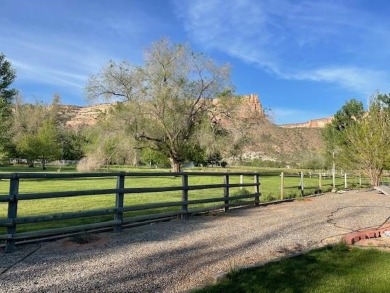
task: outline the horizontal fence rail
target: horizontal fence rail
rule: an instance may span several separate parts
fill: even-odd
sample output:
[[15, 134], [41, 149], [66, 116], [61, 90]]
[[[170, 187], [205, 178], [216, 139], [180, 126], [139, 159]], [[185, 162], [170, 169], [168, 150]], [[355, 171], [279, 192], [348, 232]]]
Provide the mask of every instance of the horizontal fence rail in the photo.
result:
[[[136, 226], [179, 217], [184, 221], [192, 214], [217, 210], [228, 211], [231, 207], [246, 206], [257, 206], [261, 203], [286, 201], [296, 197], [321, 193], [332, 190], [369, 186], [368, 180], [360, 175], [348, 175], [336, 176], [332, 174], [319, 172], [294, 173], [276, 172], [261, 173], [262, 192], [260, 194], [260, 174], [256, 172], [188, 172], [171, 173], [165, 172], [117, 172], [115, 173], [0, 173], [0, 207], [0, 246], [4, 246], [7, 252], [13, 251], [16, 244], [43, 239], [50, 239], [94, 231], [110, 231], [120, 232], [123, 228]], [[68, 210], [67, 205], [73, 201], [82, 201], [79, 207]], [[39, 212], [30, 211], [30, 207], [38, 207]], [[103, 204], [94, 204], [103, 199]], [[46, 206], [39, 210], [40, 205]], [[153, 181], [160, 180], [158, 184]]]
[[[153, 173], [120, 172], [116, 173], [26, 173], [0, 174], [0, 180], [9, 180], [9, 194], [0, 194], [0, 207], [7, 205], [7, 217], [0, 217], [0, 229], [5, 232], [0, 234], [0, 240], [4, 241], [5, 251], [10, 252], [15, 249], [16, 242], [30, 240], [39, 239], [89, 231], [105, 231], [113, 229], [115, 232], [119, 232], [124, 228], [152, 222], [158, 220], [179, 217], [184, 220], [191, 214], [221, 209], [228, 211], [230, 207], [241, 206], [260, 206], [260, 175], [256, 173], [231, 172], [227, 173], [205, 172]], [[51, 200], [87, 198], [91, 201], [100, 196], [112, 197], [113, 206], [97, 209], [53, 213], [49, 209], [43, 215], [19, 214], [20, 204], [36, 203]], [[45, 181], [56, 180], [67, 180], [92, 179], [101, 180], [105, 178], [110, 179], [116, 184], [115, 188], [45, 191], [39, 192], [27, 192], [22, 187], [27, 184], [34, 184], [38, 185]], [[139, 204], [127, 204], [126, 199], [145, 194], [146, 197], [165, 192], [176, 192], [175, 197], [181, 200], [155, 202]], [[127, 187], [138, 180], [154, 179], [159, 177], [172, 178], [175, 184], [170, 186]], [[77, 219], [89, 219], [87, 224], [68, 224], [64, 227], [56, 227], [47, 229], [29, 230], [29, 226], [39, 223], [65, 222]], [[190, 184], [190, 180], [197, 177], [219, 177], [223, 183], [207, 184]], [[202, 198], [202, 193], [206, 190], [222, 190], [221, 196], [212, 195]], [[253, 192], [232, 194], [232, 189], [242, 189], [246, 187], [253, 188]], [[239, 177], [252, 178], [249, 182], [233, 182], [230, 178]], [[131, 214], [142, 210], [143, 214]], [[18, 228], [24, 226], [21, 233]], [[201, 208], [196, 205], [203, 205]], [[57, 187], [53, 186], [53, 190]]]

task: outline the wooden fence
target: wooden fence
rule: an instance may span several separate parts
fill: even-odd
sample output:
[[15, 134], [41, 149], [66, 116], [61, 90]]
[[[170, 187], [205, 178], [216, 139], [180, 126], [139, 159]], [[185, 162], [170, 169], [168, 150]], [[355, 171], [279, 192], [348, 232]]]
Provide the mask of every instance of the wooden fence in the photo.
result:
[[[8, 204], [6, 217], [0, 217], [0, 228], [6, 233], [0, 234], [0, 238], [4, 243], [6, 253], [13, 251], [17, 242], [32, 241], [36, 239], [59, 237], [65, 235], [72, 235], [88, 231], [108, 231], [112, 229], [116, 232], [120, 232], [123, 227], [135, 226], [163, 219], [167, 219], [180, 216], [183, 220], [191, 214], [219, 209], [227, 211], [230, 207], [242, 205], [249, 205], [259, 206], [260, 200], [260, 185], [258, 173], [225, 173], [203, 172], [157, 173], [129, 173], [122, 172], [118, 173], [70, 173], [66, 174], [60, 173], [22, 173], [0, 174], [0, 180], [9, 180], [9, 194], [0, 195], [0, 204]], [[102, 209], [84, 210], [76, 212], [49, 213], [44, 215], [26, 215], [18, 216], [18, 204], [23, 201], [88, 196], [96, 195], [112, 195], [115, 199], [115, 206]], [[60, 179], [67, 180], [78, 178], [116, 178], [116, 188], [104, 189], [95, 189], [49, 192], [22, 193], [20, 187], [25, 181], [32, 180], [37, 184], [42, 180]], [[77, 225], [33, 231], [17, 232], [18, 225], [31, 224], [46, 222], [63, 221], [74, 219], [95, 217], [98, 216], [110, 216], [111, 220], [100, 221], [81, 225]], [[137, 194], [169, 192], [174, 191], [181, 193], [181, 201], [155, 202], [146, 204], [124, 205], [126, 196]], [[126, 187], [126, 178], [149, 177], [174, 177], [181, 177], [181, 186], [145, 187]], [[207, 189], [223, 189], [223, 197], [211, 197], [199, 199], [191, 199], [188, 191], [202, 190]], [[223, 178], [223, 184], [189, 185], [190, 176], [215, 176]], [[127, 212], [143, 211], [170, 207], [177, 207], [176, 211], [159, 211], [153, 214], [131, 215]], [[254, 187], [254, 193], [231, 196], [231, 188]], [[230, 179], [234, 176], [238, 177], [239, 175], [254, 177], [250, 183], [231, 183]], [[214, 205], [201, 208], [192, 208], [191, 206], [213, 202]]]
[[[286, 190], [293, 188], [293, 189], [298, 188], [301, 196], [306, 194], [305, 190], [308, 189], [312, 191], [308, 193], [321, 193], [331, 189], [344, 189], [353, 188], [367, 186], [367, 178], [364, 178], [360, 175], [357, 176], [355, 175], [345, 173], [341, 176], [336, 176], [335, 174], [317, 173], [311, 172], [307, 173], [301, 172], [298, 174], [289, 174], [281, 171], [280, 176], [280, 199], [284, 199]], [[298, 186], [285, 186], [285, 178], [298, 178], [299, 182]], [[317, 184], [309, 183], [307, 186], [305, 180], [313, 179], [317, 179]], [[327, 182], [323, 182], [325, 178]]]

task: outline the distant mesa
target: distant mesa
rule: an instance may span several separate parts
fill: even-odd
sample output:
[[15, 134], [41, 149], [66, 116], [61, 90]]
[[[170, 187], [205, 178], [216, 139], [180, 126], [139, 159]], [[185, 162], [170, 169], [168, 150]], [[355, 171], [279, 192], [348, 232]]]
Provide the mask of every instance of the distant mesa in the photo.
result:
[[[65, 125], [71, 128], [77, 128], [85, 126], [95, 125], [100, 115], [105, 113], [111, 109], [114, 104], [96, 104], [98, 105], [86, 106], [85, 107], [70, 105], [60, 105], [60, 115], [63, 121], [65, 121]], [[265, 117], [262, 105], [257, 94], [250, 94], [248, 95], [243, 95], [238, 97], [241, 99], [239, 108], [235, 110], [239, 113], [239, 117], [247, 117], [255, 113], [257, 117], [261, 118]]]
[[322, 118], [310, 120], [306, 122], [300, 123], [290, 124], [286, 124], [280, 125], [280, 127], [287, 128], [323, 128], [328, 124], [332, 122], [333, 118], [334, 117], [328, 117], [326, 118]]
[[86, 126], [90, 126], [96, 124], [98, 119], [101, 114], [105, 113], [112, 108], [114, 104], [98, 104], [96, 105], [83, 107], [79, 106], [69, 105], [60, 105], [60, 115], [65, 122], [65, 126], [72, 128], [77, 128]]
[[[65, 123], [65, 125], [71, 128], [78, 128], [86, 126], [90, 126], [96, 124], [99, 117], [113, 107], [114, 104], [96, 104], [98, 105], [86, 106], [85, 107], [70, 105], [60, 105], [60, 115]], [[238, 97], [240, 99], [238, 107], [235, 109], [238, 117], [245, 118], [251, 117], [256, 119], [262, 119], [266, 117], [264, 110], [259, 98], [258, 94], [249, 94], [247, 95], [242, 95]], [[333, 117], [328, 117], [326, 118], [316, 119], [301, 123], [279, 125], [280, 127], [287, 128], [322, 128], [332, 121]], [[212, 104], [218, 104], [218, 100], [214, 100]]]

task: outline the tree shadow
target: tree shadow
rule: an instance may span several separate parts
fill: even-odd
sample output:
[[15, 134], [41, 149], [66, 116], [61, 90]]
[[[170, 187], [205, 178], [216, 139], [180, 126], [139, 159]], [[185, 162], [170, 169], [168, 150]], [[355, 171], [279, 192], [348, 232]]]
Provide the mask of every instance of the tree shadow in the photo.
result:
[[[56, 292], [60, 290], [76, 292], [91, 292], [95, 291], [116, 292], [182, 292], [208, 283], [213, 275], [220, 273], [221, 269], [227, 272], [246, 266], [261, 264], [308, 250], [322, 245], [321, 239], [337, 231], [330, 225], [325, 229], [319, 230], [326, 222], [326, 216], [319, 216], [312, 212], [309, 205], [301, 205], [301, 213], [296, 213], [297, 205], [291, 202], [285, 205], [271, 206], [248, 209], [235, 209], [227, 213], [208, 217], [203, 216], [193, 217], [186, 221], [176, 220], [127, 229], [120, 233], [99, 233], [94, 240], [81, 245], [69, 240], [43, 243], [41, 248], [0, 276], [2, 287], [6, 289], [15, 288], [19, 291], [24, 290], [30, 292]], [[280, 271], [291, 281], [284, 281], [284, 287], [302, 283], [306, 271], [318, 263], [317, 259], [305, 256], [296, 269], [289, 264]], [[337, 268], [331, 262], [327, 266], [329, 273], [337, 272]], [[349, 212], [342, 216], [353, 217], [353, 211]], [[280, 276], [270, 276], [274, 281]], [[315, 276], [311, 283], [315, 285]]]

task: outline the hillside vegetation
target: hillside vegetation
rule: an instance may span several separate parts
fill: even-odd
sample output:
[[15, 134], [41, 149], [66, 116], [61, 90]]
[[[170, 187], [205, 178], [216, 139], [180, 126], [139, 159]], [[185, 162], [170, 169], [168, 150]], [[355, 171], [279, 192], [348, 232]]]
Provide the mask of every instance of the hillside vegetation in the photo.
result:
[[[304, 127], [300, 126], [294, 127], [288, 127], [288, 125], [279, 126], [274, 124], [265, 115], [259, 117], [251, 128], [251, 142], [246, 145], [243, 150], [242, 156], [244, 160], [249, 160], [257, 158], [261, 158], [265, 160], [293, 162], [300, 162], [322, 154], [324, 149], [324, 143], [321, 134], [321, 128], [317, 127]], [[60, 106], [60, 119], [65, 126], [74, 129], [80, 129], [89, 127], [96, 124], [100, 116], [107, 112], [111, 108], [111, 104], [100, 104], [98, 105], [83, 107], [67, 105]], [[254, 107], [252, 103], [248, 103], [243, 106]]]

